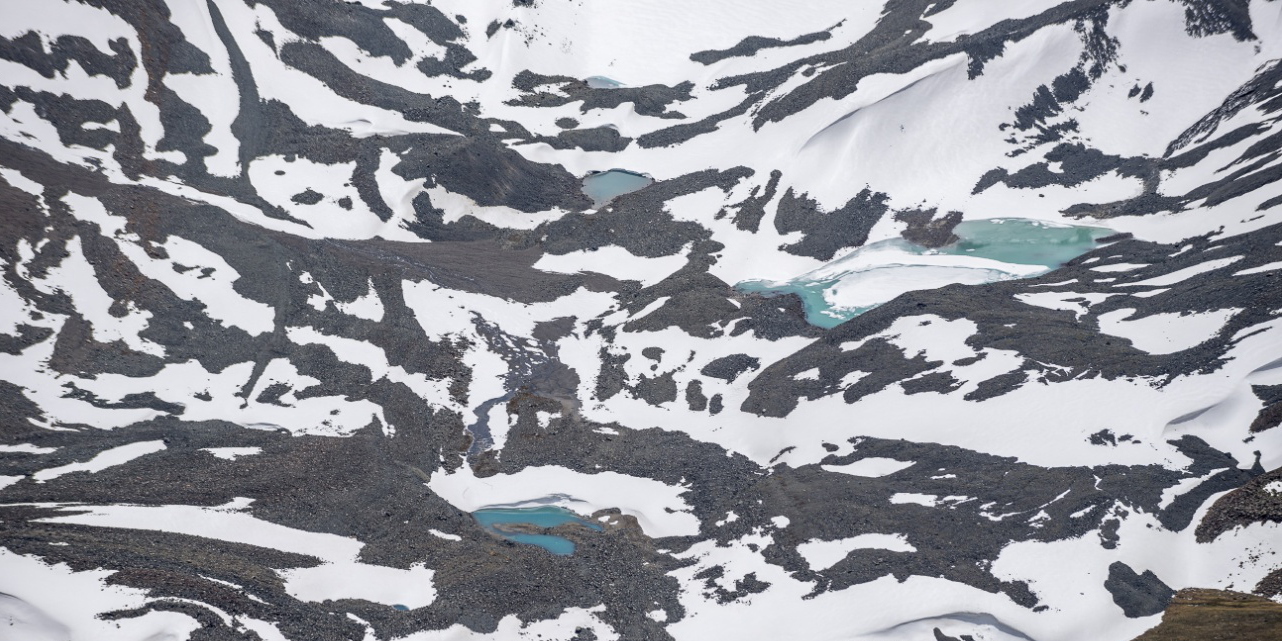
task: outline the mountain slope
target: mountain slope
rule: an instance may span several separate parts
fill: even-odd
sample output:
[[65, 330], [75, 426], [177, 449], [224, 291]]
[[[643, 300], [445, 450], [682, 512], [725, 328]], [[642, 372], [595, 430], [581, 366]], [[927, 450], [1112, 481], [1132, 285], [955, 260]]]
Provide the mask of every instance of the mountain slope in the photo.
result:
[[[773, 3], [384, 2], [54, 0], [0, 10], [0, 412], [0, 639], [98, 639], [1131, 639], [1154, 627], [1178, 590], [1234, 590], [1277, 599], [1282, 450], [1282, 179], [1282, 3], [1269, 0], [820, 2], [785, 15]], [[556, 525], [482, 526], [473, 511], [559, 505], [579, 516]], [[600, 208], [583, 190], [584, 180], [631, 185]], [[528, 544], [535, 535], [573, 543], [570, 556]]]

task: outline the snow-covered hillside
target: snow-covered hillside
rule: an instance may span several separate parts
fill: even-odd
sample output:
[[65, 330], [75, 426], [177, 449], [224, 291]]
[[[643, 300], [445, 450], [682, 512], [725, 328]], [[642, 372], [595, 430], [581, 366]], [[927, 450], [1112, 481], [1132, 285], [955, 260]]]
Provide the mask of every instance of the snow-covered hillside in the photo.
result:
[[[797, 640], [1130, 640], [1156, 626], [1176, 590], [1205, 587], [1282, 598], [1282, 1], [1270, 0], [821, 0], [808, 3], [648, 0], [39, 0], [0, 5], [0, 640]], [[482, 525], [475, 512], [551, 520]]]

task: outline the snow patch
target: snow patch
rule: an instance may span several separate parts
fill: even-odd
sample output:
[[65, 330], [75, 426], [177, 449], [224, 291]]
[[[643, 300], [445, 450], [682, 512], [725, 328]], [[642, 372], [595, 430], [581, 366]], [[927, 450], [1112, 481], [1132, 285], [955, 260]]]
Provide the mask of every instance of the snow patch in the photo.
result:
[[600, 273], [621, 280], [639, 281], [643, 287], [648, 287], [663, 280], [686, 265], [686, 249], [673, 255], [653, 258], [636, 256], [624, 248], [611, 245], [590, 250], [582, 250], [561, 254], [545, 254], [534, 264], [533, 268], [548, 272], [571, 274], [590, 272]]
[[136, 442], [102, 451], [90, 460], [85, 462], [74, 463], [54, 468], [50, 468], [38, 471], [31, 477], [36, 481], [42, 483], [70, 473], [79, 472], [87, 472], [94, 473], [115, 466], [122, 465], [142, 456], [166, 449], [165, 441], [160, 440], [152, 441]]
[[203, 448], [203, 450], [218, 458], [226, 460], [236, 460], [237, 458], [259, 454], [263, 451], [261, 447], [222, 447], [220, 448]]
[[811, 570], [820, 571], [828, 569], [847, 557], [850, 552], [860, 549], [879, 549], [900, 552], [916, 552], [916, 548], [909, 543], [903, 534], [894, 534], [868, 533], [841, 539], [828, 541], [813, 539], [797, 546], [797, 551], [805, 558]]
[[886, 476], [915, 465], [914, 461], [902, 461], [890, 458], [876, 457], [868, 457], [843, 465], [821, 465], [822, 469], [831, 472], [836, 472], [856, 476], [874, 478]]
[[939, 501], [939, 497], [933, 495], [917, 493], [896, 493], [890, 497], [890, 504], [912, 504], [921, 505], [927, 507], [935, 507]]
[[1223, 326], [1242, 309], [1232, 308], [1196, 314], [1160, 313], [1132, 320], [1128, 320], [1137, 310], [1130, 308], [1125, 308], [1099, 315], [1098, 320], [1101, 332], [1130, 340], [1136, 348], [1155, 355], [1169, 354], [1192, 348], [1215, 337]]

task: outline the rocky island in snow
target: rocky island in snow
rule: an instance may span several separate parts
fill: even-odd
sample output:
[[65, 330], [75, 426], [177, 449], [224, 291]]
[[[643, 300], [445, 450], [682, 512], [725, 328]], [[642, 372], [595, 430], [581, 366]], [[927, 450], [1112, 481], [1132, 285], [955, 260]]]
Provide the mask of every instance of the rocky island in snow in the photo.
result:
[[37, 0], [0, 8], [0, 641], [1080, 641], [1282, 639], [1282, 0], [822, 0], [806, 3], [649, 0]]

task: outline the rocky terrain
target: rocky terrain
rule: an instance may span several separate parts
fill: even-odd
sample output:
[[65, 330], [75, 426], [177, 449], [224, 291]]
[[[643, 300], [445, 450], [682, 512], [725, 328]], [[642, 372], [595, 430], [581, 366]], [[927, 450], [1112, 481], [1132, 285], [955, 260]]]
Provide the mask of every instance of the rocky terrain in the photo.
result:
[[[785, 12], [778, 3], [544, 0], [46, 0], [0, 7], [0, 641], [745, 640], [1278, 639], [1282, 570], [1282, 5], [1275, 0], [892, 0], [858, 3], [823, 0]], [[562, 518], [484, 526], [477, 511], [537, 508]], [[634, 183], [600, 206], [583, 187], [614, 169]]]

